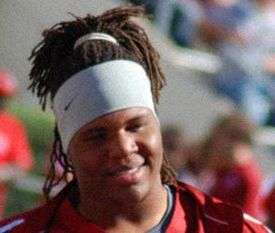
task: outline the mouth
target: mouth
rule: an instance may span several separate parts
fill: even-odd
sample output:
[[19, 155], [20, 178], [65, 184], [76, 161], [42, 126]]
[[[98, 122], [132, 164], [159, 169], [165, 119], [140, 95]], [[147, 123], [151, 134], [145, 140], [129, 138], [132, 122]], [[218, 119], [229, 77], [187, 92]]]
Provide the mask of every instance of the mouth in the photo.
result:
[[120, 166], [110, 169], [109, 173], [108, 171], [107, 174], [109, 176], [117, 176], [123, 174], [132, 174], [136, 172], [143, 166], [145, 165], [143, 164], [135, 166], [128, 166], [124, 165]]
[[123, 184], [131, 184], [139, 182], [144, 172], [145, 166], [144, 162], [143, 164], [135, 166], [126, 166], [124, 165], [116, 167], [110, 170], [107, 174], [109, 178], [116, 182]]

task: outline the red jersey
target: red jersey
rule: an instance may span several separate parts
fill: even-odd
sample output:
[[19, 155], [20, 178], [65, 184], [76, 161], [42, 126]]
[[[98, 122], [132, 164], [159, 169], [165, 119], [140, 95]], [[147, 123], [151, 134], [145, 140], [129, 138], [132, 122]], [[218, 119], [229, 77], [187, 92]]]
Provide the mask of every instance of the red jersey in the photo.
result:
[[218, 171], [216, 177], [216, 181], [214, 185], [210, 191], [210, 195], [217, 197], [222, 200], [239, 206], [247, 213], [255, 217], [260, 217], [261, 213], [260, 206], [261, 206], [260, 191], [262, 181], [262, 177], [261, 172], [257, 165], [252, 160], [249, 163], [236, 166], [232, 169], [225, 171]]
[[[176, 188], [175, 201], [175, 205], [172, 217], [167, 227], [166, 233], [266, 233], [271, 232], [259, 222], [248, 215], [244, 215], [240, 209], [224, 203], [214, 198], [209, 197], [198, 190], [186, 184], [179, 183]], [[66, 197], [68, 191], [63, 191], [59, 195], [43, 206], [33, 210], [11, 218], [0, 223], [0, 232], [19, 233], [40, 233], [44, 232], [59, 233], [104, 233], [103, 229], [88, 221], [77, 212], [72, 206]]]
[[269, 216], [269, 218], [273, 220], [275, 223], [275, 184], [274, 182], [274, 186], [270, 193], [269, 193], [264, 201], [264, 206], [268, 216]]

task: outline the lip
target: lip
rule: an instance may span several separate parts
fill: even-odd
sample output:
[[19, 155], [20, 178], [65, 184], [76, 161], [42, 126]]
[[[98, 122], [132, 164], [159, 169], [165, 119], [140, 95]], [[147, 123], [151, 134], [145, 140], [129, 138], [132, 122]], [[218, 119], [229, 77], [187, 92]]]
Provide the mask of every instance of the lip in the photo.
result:
[[120, 166], [116, 168], [115, 168], [108, 172], [108, 176], [112, 181], [117, 183], [124, 184], [124, 185], [138, 183], [140, 180], [144, 172], [145, 166], [143, 163], [142, 165], [129, 167], [130, 166]]
[[115, 167], [109, 170], [107, 173], [108, 176], [116, 176], [120, 174], [127, 173], [132, 173], [136, 171], [136, 170], [142, 166], [144, 165], [142, 164], [143, 165], [133, 166], [129, 166], [123, 165]]

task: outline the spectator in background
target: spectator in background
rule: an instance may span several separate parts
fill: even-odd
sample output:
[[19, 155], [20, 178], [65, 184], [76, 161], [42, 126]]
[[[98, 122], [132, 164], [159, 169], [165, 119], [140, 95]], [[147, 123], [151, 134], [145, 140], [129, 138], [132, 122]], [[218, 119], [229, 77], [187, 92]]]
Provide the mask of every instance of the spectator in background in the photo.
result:
[[185, 163], [179, 173], [179, 179], [180, 181], [188, 183], [200, 189], [207, 193], [209, 192], [210, 187], [212, 187], [214, 181], [214, 177], [213, 172], [208, 167], [208, 162], [209, 160], [207, 151], [210, 143], [207, 141], [211, 140], [208, 137], [208, 139], [201, 142], [200, 141], [191, 145], [189, 145], [189, 149], [185, 155]]
[[31, 169], [33, 164], [33, 161], [31, 152], [30, 147], [25, 130], [21, 122], [9, 113], [7, 111], [5, 107], [7, 99], [11, 97], [15, 94], [16, 90], [16, 83], [15, 79], [9, 72], [1, 70], [0, 73], [0, 218], [2, 218], [4, 213], [7, 196], [7, 184], [19, 178]]
[[139, 5], [144, 5], [148, 13], [152, 14], [155, 23], [158, 27], [160, 31], [164, 32], [166, 35], [171, 37], [179, 46], [188, 47], [192, 47], [196, 43], [198, 36], [198, 25], [201, 21], [202, 13], [201, 9], [200, 4], [197, 3], [197, 0], [171, 0], [167, 1], [159, 0], [128, 0], [132, 3]]
[[238, 26], [248, 18], [252, 12], [253, 6], [249, 0], [199, 0], [201, 5], [204, 13], [203, 18], [200, 25], [203, 38], [206, 43], [216, 49], [220, 50], [226, 47], [227, 43], [242, 43], [242, 36], [238, 34], [236, 30]]
[[144, 6], [147, 12], [148, 13], [155, 16], [157, 14], [156, 9], [157, 5], [160, 0], [130, 0], [128, 1], [136, 5], [140, 5]]
[[183, 131], [178, 127], [174, 125], [168, 125], [162, 129], [162, 137], [164, 152], [173, 168], [175, 169], [177, 177], [180, 181], [190, 184], [200, 189], [200, 190], [207, 191], [206, 187], [208, 187], [212, 177], [208, 175], [210, 174], [205, 170], [206, 161], [206, 157], [201, 153], [202, 151], [201, 147], [198, 145], [187, 144]]
[[[263, 124], [267, 121], [270, 108], [270, 103], [268, 98], [266, 95], [266, 87], [263, 83], [259, 81], [259, 77], [255, 74], [252, 71], [248, 61], [253, 60], [255, 53], [251, 54], [247, 48], [248, 44], [244, 31], [240, 29], [242, 25], [246, 24], [256, 12], [255, 6], [251, 1], [245, 0], [203, 0], [202, 3], [205, 17], [201, 23], [200, 28], [202, 39], [215, 50], [222, 60], [223, 66], [214, 79], [214, 86], [219, 93], [228, 97], [254, 122], [261, 124]], [[253, 102], [253, 105], [249, 104]]]
[[158, 1], [157, 4], [155, 18], [155, 22], [161, 31], [165, 33], [173, 39], [179, 46], [188, 47], [193, 47], [196, 43], [198, 36], [198, 25], [201, 21], [202, 15], [202, 11], [200, 5], [196, 0], [173, 0], [171, 1]]
[[252, 144], [253, 125], [244, 117], [238, 113], [231, 113], [233, 114], [223, 117], [218, 120], [209, 136], [207, 150], [205, 151], [205, 155], [208, 159], [208, 168], [214, 172], [215, 181], [209, 191], [210, 194], [230, 203], [235, 204], [243, 208], [243, 210], [253, 216], [262, 217], [261, 207], [260, 192], [262, 181], [262, 174], [255, 160]]
[[184, 155], [185, 149], [183, 132], [176, 126], [172, 126], [171, 125], [164, 127], [162, 130], [162, 138], [164, 150], [165, 155], [166, 154], [169, 161], [172, 166], [175, 170], [177, 173], [181, 170], [184, 165], [185, 161]]
[[[268, 98], [270, 102], [270, 113], [267, 124], [275, 125], [275, 55], [275, 4], [274, 0], [255, 0], [256, 9], [252, 15], [247, 19], [245, 23], [239, 26], [238, 30], [243, 36], [246, 42], [242, 47], [238, 49], [239, 64], [246, 72], [248, 74], [252, 77], [255, 83], [261, 83]], [[250, 105], [250, 102], [246, 103]]]

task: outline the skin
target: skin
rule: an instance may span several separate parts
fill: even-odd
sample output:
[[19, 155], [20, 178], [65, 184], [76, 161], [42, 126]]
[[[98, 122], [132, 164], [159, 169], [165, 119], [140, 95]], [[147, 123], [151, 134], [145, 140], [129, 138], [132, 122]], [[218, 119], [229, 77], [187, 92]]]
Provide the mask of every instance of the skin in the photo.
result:
[[159, 124], [155, 117], [150, 109], [142, 107], [134, 107], [114, 112], [98, 118], [81, 128], [74, 136], [69, 146], [69, 158], [74, 166], [75, 174], [79, 184], [80, 194], [80, 202], [78, 210], [83, 216], [104, 229], [108, 232], [138, 232], [145, 231], [149, 229], [160, 221], [166, 209], [167, 203], [167, 194], [161, 182], [160, 170], [163, 158], [163, 151]]

